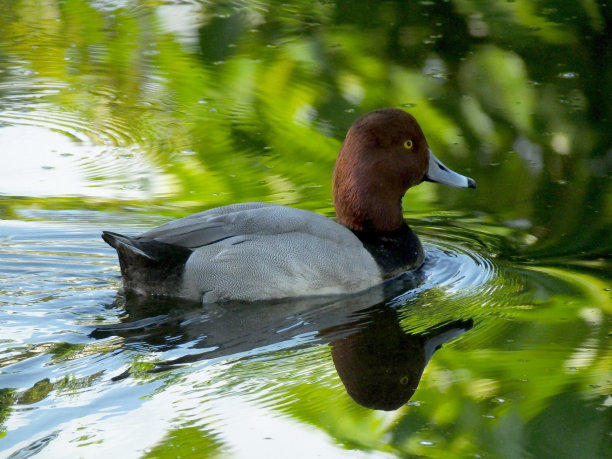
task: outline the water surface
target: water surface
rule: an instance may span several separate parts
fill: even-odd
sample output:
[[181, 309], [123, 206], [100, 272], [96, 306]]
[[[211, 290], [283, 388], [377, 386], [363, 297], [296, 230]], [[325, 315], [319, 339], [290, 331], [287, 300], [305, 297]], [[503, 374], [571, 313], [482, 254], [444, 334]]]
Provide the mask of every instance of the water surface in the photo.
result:
[[[597, 1], [389, 2], [123, 2], [19, 0], [6, 5], [0, 21], [0, 423], [0, 450], [5, 457], [99, 457], [120, 451], [123, 457], [604, 457], [612, 448], [612, 185], [611, 8]], [[427, 183], [410, 190], [404, 200], [405, 217], [426, 245], [427, 259], [422, 271], [360, 294], [262, 303], [201, 306], [173, 301], [136, 299], [122, 291], [116, 254], [99, 237], [101, 229], [130, 233], [212, 206], [248, 201], [269, 201], [308, 209], [333, 217], [330, 181], [334, 160], [346, 129], [361, 113], [384, 106], [404, 107], [418, 118], [433, 150], [448, 166], [477, 180], [478, 190], [456, 190]]]

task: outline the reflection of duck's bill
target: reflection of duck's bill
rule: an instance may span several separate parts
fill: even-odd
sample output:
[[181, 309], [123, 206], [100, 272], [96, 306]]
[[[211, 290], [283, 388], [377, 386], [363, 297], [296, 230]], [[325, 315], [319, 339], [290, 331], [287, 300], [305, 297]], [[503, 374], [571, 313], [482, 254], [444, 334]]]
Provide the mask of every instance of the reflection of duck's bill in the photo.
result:
[[443, 344], [471, 329], [473, 326], [473, 322], [472, 318], [467, 320], [458, 320], [448, 323], [442, 325], [429, 330], [426, 336], [424, 346], [425, 360], [425, 364], [427, 364], [434, 353], [441, 348]]
[[476, 182], [471, 178], [464, 176], [453, 171], [444, 165], [440, 160], [436, 158], [432, 151], [428, 149], [429, 157], [429, 163], [428, 170], [423, 180], [444, 184], [451, 186], [463, 188], [476, 188]]

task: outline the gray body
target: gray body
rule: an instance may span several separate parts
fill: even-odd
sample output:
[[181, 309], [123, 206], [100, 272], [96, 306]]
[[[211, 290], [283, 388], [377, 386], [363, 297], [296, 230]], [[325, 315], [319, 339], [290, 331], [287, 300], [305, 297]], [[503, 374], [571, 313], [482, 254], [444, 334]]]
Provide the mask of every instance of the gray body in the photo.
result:
[[206, 303], [233, 300], [251, 301], [314, 295], [344, 294], [360, 291], [382, 282], [384, 276], [376, 261], [353, 232], [332, 220], [312, 212], [280, 205], [261, 203], [244, 203], [215, 208], [164, 224], [133, 238], [106, 232], [103, 239], [118, 250], [125, 287], [138, 293], [169, 295]]

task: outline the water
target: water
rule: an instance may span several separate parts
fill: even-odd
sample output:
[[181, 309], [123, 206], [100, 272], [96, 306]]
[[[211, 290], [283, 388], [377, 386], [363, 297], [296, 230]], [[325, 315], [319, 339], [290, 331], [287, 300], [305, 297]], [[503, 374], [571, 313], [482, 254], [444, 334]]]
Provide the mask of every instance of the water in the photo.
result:
[[[610, 8], [600, 2], [491, 2], [477, 7], [463, 2], [318, 3], [230, 2], [36, 2], [24, 0], [6, 5], [0, 21], [0, 423], [0, 455], [8, 457], [99, 457], [118, 452], [124, 457], [605, 457], [612, 448], [612, 297], [611, 177], [612, 165]], [[269, 201], [313, 210], [332, 217], [330, 174], [344, 132], [358, 115], [381, 106], [403, 107], [418, 118], [433, 150], [448, 166], [477, 180], [478, 190], [459, 190], [422, 183], [404, 198], [405, 218], [425, 243], [427, 259], [422, 271], [379, 288], [347, 297], [292, 300], [253, 305], [227, 304], [202, 307], [172, 301], [136, 299], [122, 291], [116, 254], [99, 238], [102, 228], [128, 234], [209, 207], [244, 201]]]

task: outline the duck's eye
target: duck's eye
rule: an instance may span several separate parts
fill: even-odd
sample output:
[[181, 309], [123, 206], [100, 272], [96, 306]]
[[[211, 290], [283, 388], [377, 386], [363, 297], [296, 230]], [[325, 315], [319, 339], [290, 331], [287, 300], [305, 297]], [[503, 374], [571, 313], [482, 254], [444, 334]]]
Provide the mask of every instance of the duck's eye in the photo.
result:
[[413, 147], [413, 141], [409, 139], [405, 141], [403, 145], [407, 150], [411, 150]]

